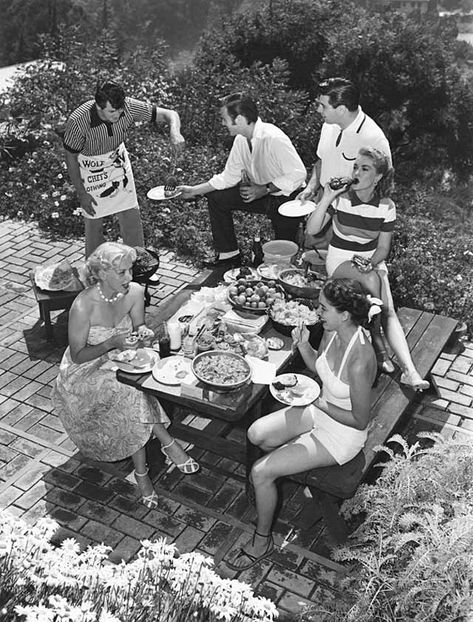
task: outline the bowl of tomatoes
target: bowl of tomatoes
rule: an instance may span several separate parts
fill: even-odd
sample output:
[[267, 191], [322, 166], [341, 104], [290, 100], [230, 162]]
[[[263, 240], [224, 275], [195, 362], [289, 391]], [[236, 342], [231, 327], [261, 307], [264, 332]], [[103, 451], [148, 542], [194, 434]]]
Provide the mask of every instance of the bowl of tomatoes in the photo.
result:
[[267, 313], [270, 308], [275, 301], [284, 299], [284, 289], [275, 281], [269, 281], [265, 282], [261, 280], [249, 279], [238, 279], [235, 283], [230, 286], [227, 291], [227, 297], [229, 301], [235, 309], [261, 315]]

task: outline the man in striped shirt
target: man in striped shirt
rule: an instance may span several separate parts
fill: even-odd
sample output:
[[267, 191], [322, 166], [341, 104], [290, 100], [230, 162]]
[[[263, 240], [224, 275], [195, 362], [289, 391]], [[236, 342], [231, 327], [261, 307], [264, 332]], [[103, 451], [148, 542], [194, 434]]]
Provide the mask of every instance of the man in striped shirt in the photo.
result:
[[133, 246], [144, 246], [143, 231], [131, 165], [124, 143], [130, 128], [137, 122], [168, 122], [170, 130], [170, 140], [176, 151], [184, 147], [184, 139], [180, 131], [180, 118], [176, 111], [163, 108], [126, 96], [122, 87], [112, 80], [98, 83], [94, 99], [81, 104], [70, 116], [66, 125], [64, 140], [67, 167], [72, 182], [76, 189], [85, 220], [86, 258], [104, 241], [103, 230], [103, 216], [117, 214], [124, 243]]

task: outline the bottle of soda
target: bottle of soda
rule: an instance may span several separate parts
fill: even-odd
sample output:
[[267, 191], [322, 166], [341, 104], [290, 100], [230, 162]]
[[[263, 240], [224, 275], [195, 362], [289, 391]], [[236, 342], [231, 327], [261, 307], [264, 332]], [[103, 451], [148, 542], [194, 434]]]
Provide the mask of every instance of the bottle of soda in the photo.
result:
[[251, 186], [251, 180], [249, 175], [246, 169], [242, 169], [241, 172], [241, 179], [239, 183], [239, 188], [240, 194], [243, 198], [244, 194], [244, 189], [250, 186]]
[[264, 255], [262, 246], [261, 237], [260, 235], [255, 235], [252, 246], [252, 266], [256, 267], [263, 263], [263, 259]]
[[344, 186], [346, 190], [354, 183], [358, 182], [358, 178], [342, 177], [334, 177], [329, 180], [329, 184], [332, 190], [339, 190]]
[[158, 329], [158, 336], [160, 359], [170, 356], [171, 352], [170, 343], [170, 338], [168, 330], [167, 323], [163, 321], [160, 325]]
[[295, 263], [299, 265], [303, 264], [302, 255], [304, 254], [305, 240], [305, 219], [303, 219], [299, 222], [298, 229], [296, 234], [296, 238], [295, 240], [299, 248], [297, 254], [295, 258]]

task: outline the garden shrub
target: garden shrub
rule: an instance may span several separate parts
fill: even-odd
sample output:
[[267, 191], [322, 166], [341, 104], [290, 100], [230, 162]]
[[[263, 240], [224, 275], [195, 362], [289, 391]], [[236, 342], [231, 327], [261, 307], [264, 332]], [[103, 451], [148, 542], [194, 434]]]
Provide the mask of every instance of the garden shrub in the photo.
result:
[[374, 485], [363, 484], [352, 499], [344, 502], [343, 511], [347, 517], [363, 514], [363, 521], [350, 538], [346, 546], [337, 549], [332, 557], [349, 565], [350, 572], [336, 586], [340, 592], [339, 600], [330, 602], [325, 598], [322, 606], [316, 606], [305, 612], [299, 619], [310, 622], [455, 622], [471, 620], [473, 615], [473, 596], [471, 588], [473, 579], [473, 449], [468, 441], [446, 439], [439, 435], [422, 433], [431, 444], [419, 442], [410, 447], [398, 434], [389, 440], [401, 450], [395, 454], [390, 447], [381, 448], [390, 455]]

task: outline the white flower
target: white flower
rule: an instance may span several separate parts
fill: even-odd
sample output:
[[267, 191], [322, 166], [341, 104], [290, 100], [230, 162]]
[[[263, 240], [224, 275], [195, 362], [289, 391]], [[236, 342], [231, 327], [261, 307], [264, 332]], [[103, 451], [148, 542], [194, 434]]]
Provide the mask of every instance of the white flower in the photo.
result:
[[43, 193], [39, 196], [41, 196], [41, 199], [46, 200], [48, 198], [48, 194], [47, 193]]
[[65, 196], [64, 194], [60, 196], [60, 201], [65, 201], [67, 197], [66, 198], [66, 194]]
[[57, 212], [52, 212], [51, 214], [51, 218], [54, 219], [58, 219], [59, 217], [59, 213]]
[[79, 207], [75, 209], [74, 208], [73, 215], [77, 216], [81, 216], [83, 212], [82, 213], [82, 208]]
[[53, 190], [52, 197], [58, 197], [60, 194], [60, 192], [56, 190], [54, 192]]
[[59, 207], [59, 202], [58, 201], [54, 201], [54, 205], [57, 207]]
[[61, 173], [60, 172], [57, 176], [58, 179], [63, 179], [63, 174]]

